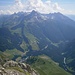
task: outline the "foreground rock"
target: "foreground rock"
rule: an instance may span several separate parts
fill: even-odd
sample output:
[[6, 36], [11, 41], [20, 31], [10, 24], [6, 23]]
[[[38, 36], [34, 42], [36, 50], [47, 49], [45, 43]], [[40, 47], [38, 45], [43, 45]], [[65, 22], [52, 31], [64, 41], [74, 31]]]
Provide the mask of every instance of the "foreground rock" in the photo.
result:
[[39, 75], [36, 71], [31, 68], [30, 65], [23, 63], [18, 63], [14, 61], [10, 60], [12, 61], [7, 61], [2, 67], [0, 64], [0, 75]]

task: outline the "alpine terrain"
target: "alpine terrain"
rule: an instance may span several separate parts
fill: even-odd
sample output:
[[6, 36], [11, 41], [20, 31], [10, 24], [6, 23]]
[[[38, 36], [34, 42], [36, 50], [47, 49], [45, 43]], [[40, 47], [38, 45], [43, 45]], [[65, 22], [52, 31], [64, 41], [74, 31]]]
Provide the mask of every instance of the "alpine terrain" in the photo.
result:
[[0, 15], [0, 66], [1, 64], [0, 70], [0, 74], [5, 75], [40, 75], [75, 75], [75, 54], [75, 41], [74, 43], [75, 35], [75, 21], [74, 21], [66, 16], [58, 12], [59, 13], [42, 14], [38, 12], [33, 10], [32, 12], [21, 12], [15, 13], [11, 15]]

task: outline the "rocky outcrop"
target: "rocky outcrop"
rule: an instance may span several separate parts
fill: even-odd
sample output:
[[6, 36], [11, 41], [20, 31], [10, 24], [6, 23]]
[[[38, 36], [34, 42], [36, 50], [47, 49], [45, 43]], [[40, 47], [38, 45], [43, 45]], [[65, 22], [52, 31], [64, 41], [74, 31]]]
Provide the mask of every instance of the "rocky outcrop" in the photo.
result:
[[8, 61], [2, 66], [6, 68], [9, 67], [18, 67], [18, 63], [14, 61], [10, 60], [12, 61]]
[[10, 60], [12, 61], [8, 61], [3, 65], [4, 66], [0, 65], [0, 75], [39, 75], [38, 72], [37, 72], [33, 69], [30, 67], [30, 65], [24, 63], [20, 63]]

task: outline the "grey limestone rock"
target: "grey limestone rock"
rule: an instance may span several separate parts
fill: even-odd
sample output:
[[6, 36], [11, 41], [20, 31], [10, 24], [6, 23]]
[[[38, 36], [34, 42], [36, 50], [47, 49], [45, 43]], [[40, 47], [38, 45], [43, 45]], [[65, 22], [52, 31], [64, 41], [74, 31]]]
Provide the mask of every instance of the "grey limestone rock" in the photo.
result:
[[4, 66], [0, 65], [0, 75], [39, 75], [38, 72], [31, 68], [30, 65], [24, 63], [20, 63], [10, 60], [12, 61], [8, 61], [3, 65]]

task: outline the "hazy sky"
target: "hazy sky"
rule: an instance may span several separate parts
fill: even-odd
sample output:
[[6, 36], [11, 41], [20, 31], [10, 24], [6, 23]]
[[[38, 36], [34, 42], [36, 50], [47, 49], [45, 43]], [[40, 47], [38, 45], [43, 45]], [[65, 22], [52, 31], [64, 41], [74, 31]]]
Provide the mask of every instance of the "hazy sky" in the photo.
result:
[[11, 14], [15, 12], [24, 11], [25, 12], [29, 12], [33, 10], [35, 10], [41, 13], [47, 13], [60, 12], [64, 14], [74, 14], [75, 16], [75, 0], [0, 0], [0, 14]]

